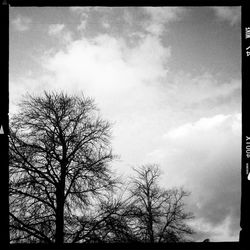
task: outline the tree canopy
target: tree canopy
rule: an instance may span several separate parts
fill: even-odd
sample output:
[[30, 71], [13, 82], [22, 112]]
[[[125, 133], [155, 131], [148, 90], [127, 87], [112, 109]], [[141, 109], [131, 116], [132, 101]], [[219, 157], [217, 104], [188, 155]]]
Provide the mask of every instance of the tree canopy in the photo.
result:
[[95, 199], [113, 188], [115, 181], [111, 176], [108, 163], [114, 159], [110, 145], [110, 123], [100, 118], [92, 99], [84, 97], [71, 96], [63, 93], [51, 93], [45, 92], [43, 96], [29, 96], [20, 103], [20, 111], [11, 119], [10, 142], [10, 215], [11, 240], [17, 241], [44, 242], [54, 242], [61, 243], [75, 240], [82, 229], [79, 220], [79, 216], [89, 210]]

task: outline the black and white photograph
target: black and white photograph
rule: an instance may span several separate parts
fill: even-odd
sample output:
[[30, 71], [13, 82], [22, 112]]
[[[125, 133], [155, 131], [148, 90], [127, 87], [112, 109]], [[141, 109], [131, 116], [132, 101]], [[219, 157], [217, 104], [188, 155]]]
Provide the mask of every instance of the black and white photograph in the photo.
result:
[[239, 242], [241, 210], [242, 112], [242, 70], [241, 6], [146, 6], [115, 7], [107, 6], [9, 7], [9, 230], [10, 244], [23, 243], [168, 243], [191, 242]]

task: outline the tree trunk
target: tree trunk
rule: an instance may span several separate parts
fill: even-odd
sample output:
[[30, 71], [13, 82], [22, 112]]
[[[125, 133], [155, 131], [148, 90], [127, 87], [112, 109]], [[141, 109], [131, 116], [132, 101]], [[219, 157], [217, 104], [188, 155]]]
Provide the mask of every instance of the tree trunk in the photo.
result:
[[59, 126], [58, 125], [60, 131], [59, 138], [61, 142], [62, 148], [62, 159], [60, 163], [61, 167], [60, 172], [60, 181], [56, 191], [57, 191], [56, 196], [57, 202], [56, 221], [56, 230], [55, 243], [59, 245], [63, 244], [64, 242], [64, 211], [65, 193], [64, 195], [65, 190], [66, 170], [67, 163], [66, 154], [66, 145], [62, 131], [61, 127]]
[[148, 224], [149, 228], [149, 233], [150, 239], [150, 243], [154, 243], [154, 239], [153, 224], [153, 218], [151, 209], [150, 207], [149, 214], [149, 226]]
[[64, 212], [65, 194], [64, 196], [65, 188], [66, 169], [66, 164], [67, 163], [63, 162], [61, 164], [61, 175], [60, 182], [57, 188], [56, 192], [56, 196], [57, 202], [56, 200], [57, 205], [56, 212], [56, 230], [55, 243], [58, 244], [63, 244], [64, 242]]
[[58, 244], [63, 244], [64, 242], [64, 194], [64, 189], [65, 188], [61, 187], [65, 185], [60, 185], [60, 187], [58, 187], [56, 197], [57, 201], [56, 216], [56, 228], [55, 243]]
[[147, 193], [147, 197], [148, 209], [147, 208], [148, 212], [148, 230], [150, 243], [154, 243], [154, 239], [153, 224], [152, 206], [151, 200], [150, 197], [150, 191], [148, 187]]

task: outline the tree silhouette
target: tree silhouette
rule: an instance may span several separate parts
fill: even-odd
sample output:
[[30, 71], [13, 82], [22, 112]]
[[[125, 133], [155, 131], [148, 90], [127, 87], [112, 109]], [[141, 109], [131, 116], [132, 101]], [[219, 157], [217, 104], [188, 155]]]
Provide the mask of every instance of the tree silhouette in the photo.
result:
[[[61, 93], [51, 93], [45, 92], [43, 96], [34, 96], [28, 95], [19, 105], [20, 109], [18, 113], [11, 118], [10, 128], [10, 154], [9, 158], [10, 166], [9, 192], [10, 196], [10, 228], [11, 242], [44, 242], [60, 244], [64, 242], [76, 242], [83, 239], [82, 231], [87, 235], [83, 219], [87, 212], [93, 210], [99, 199], [107, 193], [112, 191], [116, 181], [111, 175], [108, 165], [114, 158], [110, 145], [110, 123], [100, 118], [93, 100], [89, 98], [72, 96]], [[90, 228], [99, 226], [99, 217], [93, 221]]]
[[147, 165], [135, 170], [136, 176], [132, 178], [132, 185], [130, 188], [130, 204], [128, 207], [130, 222], [130, 226], [133, 230], [135, 237], [141, 241], [153, 243], [156, 242], [174, 242], [185, 241], [185, 237], [193, 233], [192, 229], [185, 222], [193, 217], [191, 213], [186, 213], [184, 210], [184, 204], [183, 199], [189, 194], [181, 188], [165, 189], [161, 188], [158, 184], [160, 173], [159, 168], [155, 165]]

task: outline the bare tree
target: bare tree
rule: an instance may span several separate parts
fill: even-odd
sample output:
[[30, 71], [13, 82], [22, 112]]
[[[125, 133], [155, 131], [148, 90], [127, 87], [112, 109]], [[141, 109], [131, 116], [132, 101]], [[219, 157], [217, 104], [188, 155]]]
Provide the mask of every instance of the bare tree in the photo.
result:
[[140, 169], [134, 169], [136, 173], [136, 176], [132, 178], [132, 185], [130, 189], [130, 204], [128, 208], [130, 221], [130, 227], [133, 228], [134, 235], [143, 242], [148, 242], [152, 243], [159, 242], [176, 242], [185, 240], [185, 236], [190, 235], [193, 233], [192, 229], [187, 225], [186, 221], [192, 218], [192, 214], [184, 212], [184, 204], [183, 199], [189, 194], [182, 189], [163, 189], [158, 184], [160, 173], [159, 168], [155, 165], [142, 166]]
[[112, 178], [108, 164], [114, 159], [110, 145], [110, 123], [100, 118], [92, 99], [67, 95], [63, 93], [49, 93], [45, 92], [43, 96], [34, 96], [28, 95], [20, 104], [20, 111], [11, 120], [10, 129], [10, 179], [9, 183], [10, 203], [10, 233], [12, 242], [54, 242], [58, 244], [65, 242], [76, 242], [84, 228], [81, 220], [86, 212], [92, 210], [97, 198], [112, 190], [116, 181]]

